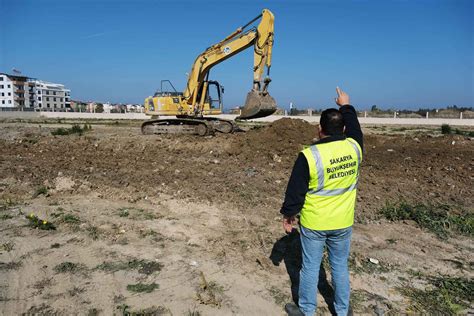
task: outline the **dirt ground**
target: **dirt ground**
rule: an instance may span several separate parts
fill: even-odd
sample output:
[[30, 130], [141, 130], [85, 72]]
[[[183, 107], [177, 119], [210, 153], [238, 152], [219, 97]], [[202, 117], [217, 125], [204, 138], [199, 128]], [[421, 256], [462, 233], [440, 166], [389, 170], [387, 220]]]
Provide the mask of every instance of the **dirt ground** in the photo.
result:
[[[130, 314], [171, 315], [284, 315], [283, 306], [292, 299], [291, 285], [298, 266], [298, 233], [286, 236], [281, 227], [279, 211], [292, 165], [299, 151], [316, 136], [316, 127], [300, 120], [283, 119], [266, 126], [260, 126], [243, 133], [210, 137], [141, 135], [138, 124], [95, 124], [83, 135], [52, 136], [50, 131], [71, 125], [54, 122], [25, 122], [3, 121], [0, 125], [0, 314], [83, 315], [126, 315]], [[355, 314], [402, 313], [415, 310], [413, 299], [403, 289], [426, 289], [430, 277], [473, 278], [474, 249], [471, 237], [455, 234], [442, 238], [408, 220], [391, 222], [381, 217], [379, 211], [388, 204], [403, 201], [428, 205], [448, 205], [452, 211], [474, 213], [474, 140], [462, 135], [442, 135], [429, 129], [417, 130], [366, 127], [364, 158], [359, 187], [351, 257], [352, 307]], [[327, 284], [319, 293], [319, 314], [329, 314], [330, 288]], [[30, 214], [55, 225], [55, 230], [36, 229], [28, 226]]]

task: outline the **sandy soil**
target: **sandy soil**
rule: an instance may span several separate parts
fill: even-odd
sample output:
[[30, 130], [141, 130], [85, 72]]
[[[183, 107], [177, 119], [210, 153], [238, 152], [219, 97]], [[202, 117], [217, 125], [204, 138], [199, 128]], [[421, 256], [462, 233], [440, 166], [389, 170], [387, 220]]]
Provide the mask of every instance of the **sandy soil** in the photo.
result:
[[[299, 120], [282, 119], [267, 126], [236, 134], [201, 138], [186, 136], [142, 136], [137, 126], [94, 125], [92, 130], [83, 135], [51, 136], [53, 125], [3, 122], [0, 126], [0, 277], [0, 314], [120, 315], [144, 310], [154, 315], [284, 315], [283, 306], [292, 298], [290, 277], [298, 266], [298, 235], [284, 235], [281, 228], [279, 212], [287, 180], [298, 151], [316, 135], [316, 127]], [[474, 211], [473, 178], [474, 158], [474, 142], [467, 137], [421, 134], [381, 135], [366, 129], [365, 152], [358, 201], [351, 260], [354, 313], [406, 312], [413, 304], [399, 289], [408, 286], [423, 288], [427, 283], [421, 276], [449, 276], [472, 277], [474, 257], [472, 241], [469, 237], [457, 236], [441, 239], [410, 221], [390, 222], [380, 218], [379, 211], [388, 202], [447, 204], [454, 210]], [[25, 216], [31, 213], [55, 225], [57, 230], [31, 229]], [[321, 315], [329, 313], [327, 286], [319, 297]], [[132, 291], [133, 284], [156, 285], [149, 293]], [[368, 262], [369, 258], [380, 260], [378, 266]]]

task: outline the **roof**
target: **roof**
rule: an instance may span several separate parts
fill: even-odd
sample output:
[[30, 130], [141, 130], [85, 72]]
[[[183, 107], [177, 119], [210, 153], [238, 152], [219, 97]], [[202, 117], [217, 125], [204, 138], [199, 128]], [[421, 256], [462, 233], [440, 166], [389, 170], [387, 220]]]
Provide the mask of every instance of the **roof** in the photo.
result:
[[0, 75], [5, 75], [10, 78], [16, 80], [22, 80], [26, 81], [26, 80], [30, 79], [30, 78], [26, 76], [10, 75], [12, 74], [2, 73], [0, 71]]

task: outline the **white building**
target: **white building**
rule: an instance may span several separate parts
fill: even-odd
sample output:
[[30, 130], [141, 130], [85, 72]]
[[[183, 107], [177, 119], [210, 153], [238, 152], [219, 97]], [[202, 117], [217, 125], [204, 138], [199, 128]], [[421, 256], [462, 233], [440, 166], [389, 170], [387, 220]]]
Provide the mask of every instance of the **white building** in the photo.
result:
[[109, 102], [105, 103], [103, 103], [103, 113], [111, 113], [115, 108], [116, 107]]
[[29, 78], [24, 76], [10, 75], [4, 73], [0, 73], [0, 107], [5, 108], [25, 108], [39, 110], [46, 110], [65, 109], [70, 108], [70, 90], [65, 88], [63, 84], [57, 84]]
[[0, 72], [0, 107], [11, 108], [21, 108], [30, 107], [29, 100], [29, 90], [28, 77], [21, 76], [15, 75], [8, 75]]
[[64, 85], [37, 80], [33, 80], [33, 85], [34, 103], [34, 108], [42, 110], [50, 110], [70, 108], [70, 89], [65, 89]]

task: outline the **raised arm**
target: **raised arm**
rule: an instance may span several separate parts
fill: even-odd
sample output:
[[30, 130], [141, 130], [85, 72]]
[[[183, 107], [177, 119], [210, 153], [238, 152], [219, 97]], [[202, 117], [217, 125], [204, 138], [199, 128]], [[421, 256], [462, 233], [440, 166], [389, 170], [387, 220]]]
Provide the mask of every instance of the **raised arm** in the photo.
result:
[[337, 86], [336, 91], [338, 96], [335, 99], [336, 104], [339, 106], [339, 110], [343, 116], [344, 120], [345, 128], [345, 132], [346, 136], [352, 138], [357, 141], [362, 150], [363, 148], [363, 134], [360, 126], [355, 109], [350, 103], [350, 99], [347, 93], [343, 91]]

